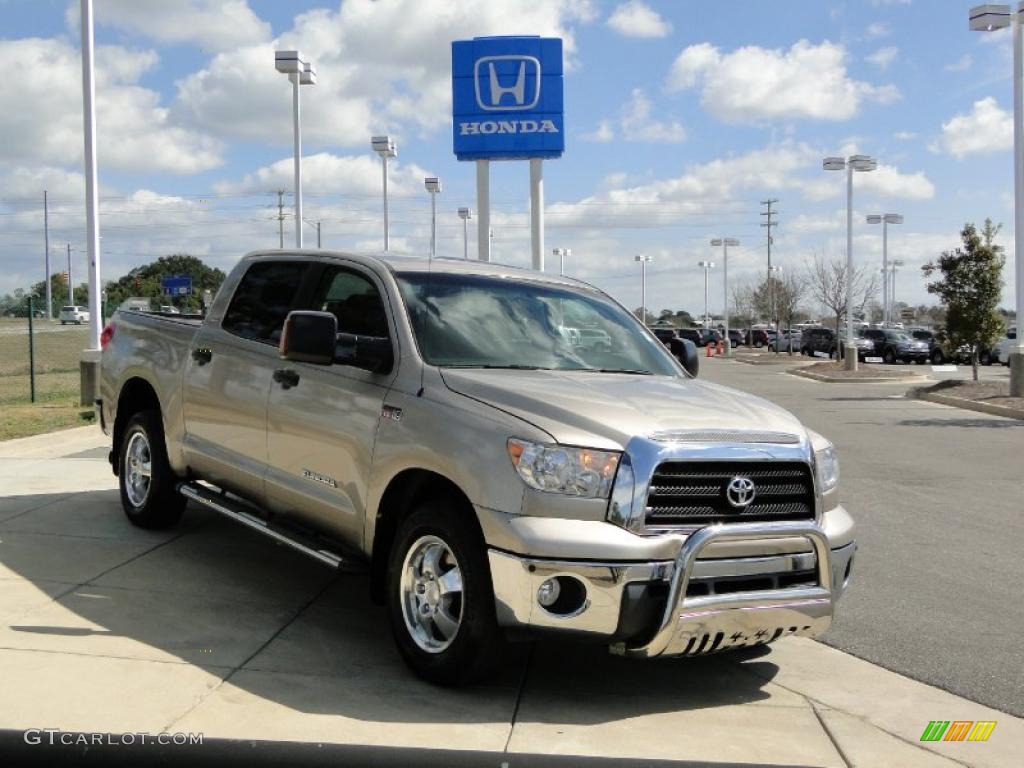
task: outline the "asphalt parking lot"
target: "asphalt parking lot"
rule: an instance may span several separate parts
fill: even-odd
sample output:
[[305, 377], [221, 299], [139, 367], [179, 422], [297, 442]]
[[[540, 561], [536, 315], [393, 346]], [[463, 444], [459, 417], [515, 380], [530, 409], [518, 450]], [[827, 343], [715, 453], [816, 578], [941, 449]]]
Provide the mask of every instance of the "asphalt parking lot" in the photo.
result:
[[[105, 440], [94, 426], [0, 444], [0, 677], [4, 682], [0, 719], [6, 729], [52, 728], [93, 733], [201, 733], [211, 739], [223, 739], [480, 750], [496, 755], [551, 754], [750, 764], [837, 766], [1016, 766], [1024, 737], [1024, 721], [810, 640], [791, 638], [762, 649], [711, 657], [643, 662], [611, 657], [602, 648], [544, 643], [518, 648], [501, 675], [484, 686], [461, 690], [437, 689], [415, 678], [403, 667], [391, 642], [384, 612], [369, 603], [364, 576], [338, 574], [193, 505], [180, 528], [167, 532], [140, 531], [125, 521], [105, 456]], [[879, 615], [869, 592], [881, 588], [870, 574], [887, 556], [883, 544], [866, 517], [862, 542], [867, 562], [830, 642], [855, 645], [863, 636], [885, 629], [912, 599], [906, 595]], [[992, 738], [984, 744], [919, 742], [924, 727], [934, 718], [998, 721]], [[785, 398], [799, 398], [813, 384], [777, 379]], [[706, 365], [708, 379], [728, 379], [739, 364]], [[813, 421], [851, 419], [859, 405], [840, 417], [823, 410]], [[857, 460], [847, 458], [846, 472], [858, 476]]]
[[[1019, 544], [1024, 534], [1020, 476], [1024, 421], [970, 412], [905, 398], [908, 383], [821, 383], [789, 375], [777, 366], [755, 366], [715, 359], [702, 360], [702, 377], [762, 396], [791, 409], [805, 424], [835, 441], [841, 456], [841, 499], [857, 520], [859, 544], [855, 588], [845, 598], [826, 643], [884, 666], [1019, 716], [1024, 713], [1024, 640], [1024, 604], [1019, 595], [1024, 573]], [[970, 377], [970, 369], [962, 367], [954, 374], [916, 365], [903, 367], [933, 379]], [[1001, 365], [979, 368], [985, 379], [1008, 378], [1008, 369]]]

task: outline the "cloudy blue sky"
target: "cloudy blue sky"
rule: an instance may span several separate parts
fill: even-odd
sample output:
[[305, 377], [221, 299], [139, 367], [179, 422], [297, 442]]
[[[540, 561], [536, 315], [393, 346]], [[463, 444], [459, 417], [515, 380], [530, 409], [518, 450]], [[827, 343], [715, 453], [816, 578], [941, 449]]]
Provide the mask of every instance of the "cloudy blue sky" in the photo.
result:
[[[393, 168], [393, 247], [424, 254], [429, 244], [429, 200], [422, 188], [423, 175], [440, 175], [445, 187], [439, 202], [439, 252], [462, 255], [458, 206], [475, 207], [473, 166], [457, 162], [451, 152], [450, 41], [479, 35], [536, 34], [562, 36], [566, 42], [566, 154], [546, 164], [547, 245], [573, 249], [567, 271], [596, 283], [633, 307], [639, 304], [638, 251], [653, 256], [648, 285], [648, 308], [702, 309], [704, 282], [696, 261], [713, 255], [707, 239], [721, 234], [741, 239], [742, 247], [731, 252], [730, 276], [745, 281], [764, 269], [765, 249], [759, 201], [778, 197], [780, 214], [772, 258], [786, 270], [802, 270], [815, 253], [842, 256], [845, 248], [844, 176], [820, 170], [822, 156], [863, 151], [879, 158], [879, 171], [855, 177], [855, 258], [881, 265], [880, 229], [863, 223], [864, 213], [902, 212], [906, 223], [890, 230], [890, 255], [908, 262], [899, 279], [898, 299], [931, 303], [916, 268], [955, 242], [963, 221], [1000, 220], [1012, 270], [1011, 41], [1006, 33], [969, 33], [966, 2], [948, 0], [661, 2], [654, 0], [346, 0], [340, 3], [251, 0], [96, 0], [97, 88], [104, 272], [108, 279], [168, 251], [191, 252], [227, 269], [247, 250], [277, 246], [276, 189], [291, 187], [291, 86], [272, 66], [274, 48], [298, 48], [316, 63], [321, 82], [303, 91], [306, 217], [321, 221], [325, 247], [366, 250], [380, 248], [379, 165], [367, 143], [373, 133], [396, 135], [400, 154]], [[51, 195], [51, 243], [81, 249], [84, 239], [78, 2], [0, 0], [0, 293], [43, 278], [42, 190]], [[528, 177], [525, 163], [499, 163], [492, 170], [495, 261], [529, 264]], [[76, 272], [84, 276], [85, 256], [76, 251]], [[721, 296], [720, 273], [713, 276], [713, 295]]]

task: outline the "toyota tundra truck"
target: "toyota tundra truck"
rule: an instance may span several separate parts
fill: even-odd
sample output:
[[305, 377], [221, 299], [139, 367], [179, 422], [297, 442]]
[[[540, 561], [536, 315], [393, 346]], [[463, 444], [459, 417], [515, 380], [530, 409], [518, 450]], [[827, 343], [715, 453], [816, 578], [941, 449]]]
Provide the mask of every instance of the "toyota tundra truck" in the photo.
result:
[[833, 445], [780, 407], [754, 396], [698, 379], [695, 347], [678, 360], [632, 314], [602, 291], [575, 279], [489, 263], [298, 250], [257, 252], [240, 259], [202, 318], [119, 310], [103, 332], [99, 411], [127, 519], [147, 529], [174, 526], [190, 500], [335, 568], [366, 568], [373, 600], [386, 608], [400, 655], [417, 674], [438, 684], [456, 685], [485, 676], [501, 661], [504, 643], [548, 633], [606, 645], [613, 653], [640, 658], [701, 655], [825, 632], [849, 579], [856, 546], [853, 522], [839, 501], [837, 456]]

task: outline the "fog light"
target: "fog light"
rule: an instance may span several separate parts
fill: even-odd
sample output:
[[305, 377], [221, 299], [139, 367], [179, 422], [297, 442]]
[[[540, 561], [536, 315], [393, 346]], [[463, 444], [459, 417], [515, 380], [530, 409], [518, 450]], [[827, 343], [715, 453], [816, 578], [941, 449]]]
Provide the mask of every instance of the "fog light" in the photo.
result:
[[540, 605], [546, 608], [550, 607], [555, 604], [559, 597], [561, 592], [560, 584], [557, 578], [552, 578], [544, 581], [538, 589], [537, 598]]

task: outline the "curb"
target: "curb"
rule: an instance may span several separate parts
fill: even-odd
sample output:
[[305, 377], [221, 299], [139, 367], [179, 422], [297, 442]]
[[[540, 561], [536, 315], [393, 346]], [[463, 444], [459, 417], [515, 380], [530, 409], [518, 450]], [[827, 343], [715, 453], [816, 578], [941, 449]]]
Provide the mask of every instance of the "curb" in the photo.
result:
[[914, 398], [948, 406], [998, 416], [1020, 420], [1024, 419], [1024, 413], [1004, 406], [974, 401], [961, 398], [933, 393], [923, 392], [915, 388], [910, 393]]
[[877, 377], [843, 378], [829, 376], [825, 374], [820, 374], [796, 369], [787, 372], [793, 375], [825, 383], [839, 383], [843, 384], [852, 383], [918, 383], [925, 379], [923, 374], [916, 375], [912, 378], [904, 377], [899, 378], [893, 377]]

